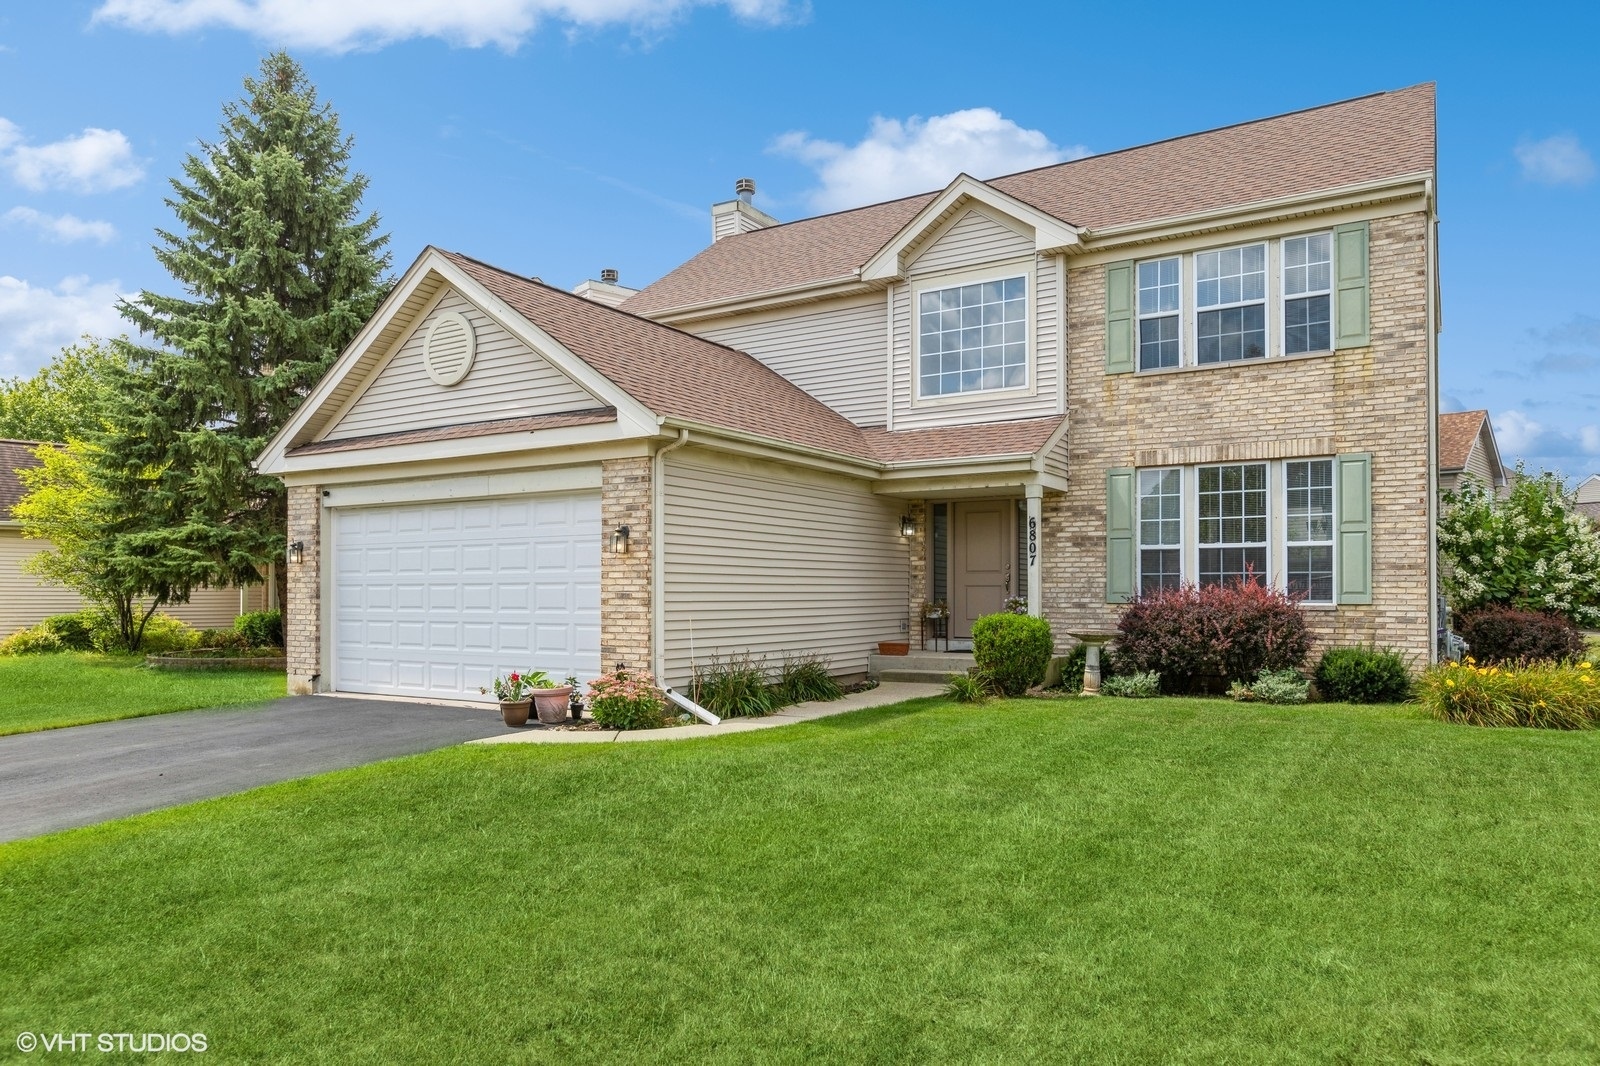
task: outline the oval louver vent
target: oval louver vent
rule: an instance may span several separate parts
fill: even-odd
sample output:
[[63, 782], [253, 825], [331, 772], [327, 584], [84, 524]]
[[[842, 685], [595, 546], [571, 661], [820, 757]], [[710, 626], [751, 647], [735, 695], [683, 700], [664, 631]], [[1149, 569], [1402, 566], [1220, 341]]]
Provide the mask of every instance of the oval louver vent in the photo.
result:
[[475, 336], [470, 322], [458, 312], [445, 312], [438, 317], [428, 331], [423, 348], [423, 362], [429, 377], [440, 386], [452, 386], [464, 379], [471, 368], [475, 354]]

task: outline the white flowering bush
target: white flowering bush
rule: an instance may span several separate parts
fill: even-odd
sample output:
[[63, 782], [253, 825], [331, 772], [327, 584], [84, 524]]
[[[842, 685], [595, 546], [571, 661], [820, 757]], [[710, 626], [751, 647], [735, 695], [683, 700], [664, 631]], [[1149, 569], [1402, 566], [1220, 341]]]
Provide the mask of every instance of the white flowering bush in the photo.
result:
[[1527, 477], [1519, 465], [1509, 497], [1500, 500], [1470, 480], [1460, 491], [1447, 494], [1438, 530], [1438, 548], [1447, 564], [1444, 588], [1456, 612], [1467, 612], [1480, 606], [1501, 605], [1562, 615], [1580, 626], [1600, 626], [1600, 529], [1576, 511], [1560, 477], [1550, 471]]

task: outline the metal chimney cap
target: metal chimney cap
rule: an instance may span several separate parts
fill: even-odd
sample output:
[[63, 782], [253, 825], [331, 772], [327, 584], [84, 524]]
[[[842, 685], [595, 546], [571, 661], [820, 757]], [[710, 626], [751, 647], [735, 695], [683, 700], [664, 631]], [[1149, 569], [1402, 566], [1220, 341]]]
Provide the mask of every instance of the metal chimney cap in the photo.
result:
[[600, 272], [600, 282], [608, 284], [617, 284], [619, 280], [619, 273], [617, 269], [613, 268], [603, 268]]
[[742, 177], [736, 180], [735, 191], [739, 199], [748, 204], [751, 200], [756, 190], [756, 185], [754, 179], [746, 177]]

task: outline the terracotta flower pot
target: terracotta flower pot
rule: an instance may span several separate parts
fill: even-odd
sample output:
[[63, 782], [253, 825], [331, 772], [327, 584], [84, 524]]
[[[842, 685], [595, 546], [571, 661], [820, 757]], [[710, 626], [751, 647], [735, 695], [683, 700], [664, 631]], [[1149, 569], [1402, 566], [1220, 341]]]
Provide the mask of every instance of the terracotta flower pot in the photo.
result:
[[878, 654], [885, 656], [903, 656], [909, 654], [909, 642], [878, 642]]
[[504, 722], [509, 727], [523, 727], [528, 721], [532, 700], [525, 699], [520, 701], [501, 701], [499, 705], [501, 710]]
[[568, 719], [568, 702], [574, 686], [563, 686], [552, 688], [531, 690], [539, 722], [548, 725], [558, 724]]

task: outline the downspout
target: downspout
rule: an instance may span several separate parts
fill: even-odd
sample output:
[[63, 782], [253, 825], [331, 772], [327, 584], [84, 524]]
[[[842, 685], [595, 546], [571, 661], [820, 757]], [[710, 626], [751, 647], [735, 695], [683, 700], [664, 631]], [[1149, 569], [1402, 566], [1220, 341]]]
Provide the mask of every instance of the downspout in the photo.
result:
[[681, 428], [675, 441], [657, 450], [652, 458], [651, 485], [651, 644], [652, 672], [659, 684], [665, 686], [664, 671], [665, 667], [664, 554], [665, 530], [664, 497], [664, 457], [670, 452], [682, 447], [688, 443], [690, 431]]
[[1427, 526], [1428, 532], [1427, 561], [1429, 639], [1430, 645], [1429, 662], [1437, 661], [1439, 650], [1439, 629], [1442, 623], [1439, 607], [1437, 540], [1438, 500], [1438, 365], [1437, 310], [1438, 295], [1437, 238], [1438, 226], [1434, 179], [1431, 175], [1425, 182], [1425, 200], [1427, 207], [1427, 289], [1426, 293], [1428, 362], [1428, 426]]

